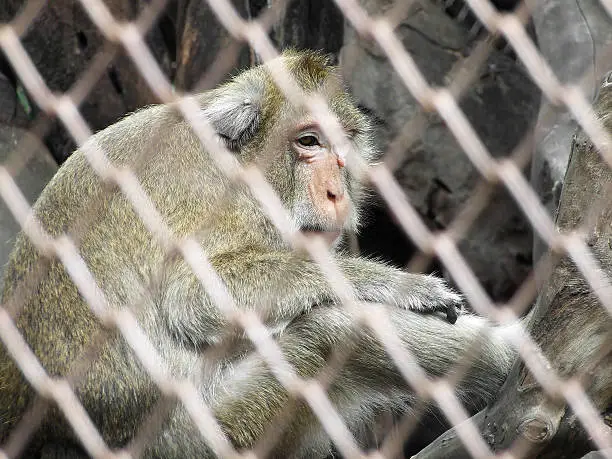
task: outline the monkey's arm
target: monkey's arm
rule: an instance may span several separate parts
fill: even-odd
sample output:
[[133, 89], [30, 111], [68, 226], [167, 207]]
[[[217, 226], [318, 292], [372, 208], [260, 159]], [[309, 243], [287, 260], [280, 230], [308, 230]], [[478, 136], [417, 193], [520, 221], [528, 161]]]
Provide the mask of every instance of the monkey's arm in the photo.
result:
[[[356, 433], [368, 426], [372, 417], [379, 413], [409, 410], [415, 399], [414, 392], [405, 381], [383, 347], [368, 329], [356, 330], [351, 327], [350, 315], [341, 307], [328, 305], [315, 309], [292, 322], [277, 340], [283, 355], [302, 378], [313, 378], [324, 368], [333, 351], [351, 343], [352, 353], [328, 388], [328, 396], [351, 430]], [[221, 425], [234, 444], [240, 448], [251, 448], [265, 436], [272, 434], [268, 439], [275, 439], [278, 457], [285, 457], [290, 452], [298, 457], [325, 457], [330, 445], [316, 418], [302, 402], [294, 404], [291, 396], [282, 384], [278, 382], [264, 361], [256, 352], [224, 372], [216, 383], [202, 388], [206, 399], [213, 399], [212, 408]], [[385, 307], [402, 342], [413, 354], [430, 376], [441, 376], [458, 361], [486, 321], [482, 318], [470, 315], [462, 315], [454, 326], [433, 317], [391, 307]], [[514, 354], [495, 330], [487, 340], [457, 389], [459, 397], [473, 409], [481, 408], [495, 395], [502, 383], [513, 360]], [[202, 441], [197, 432], [184, 428], [191, 423], [182, 408], [175, 413], [166, 433], [156, 448], [163, 454], [163, 441], [173, 442], [179, 437], [187, 436], [192, 441]]]
[[[329, 282], [317, 264], [292, 252], [251, 251], [225, 253], [211, 257], [211, 262], [239, 306], [257, 311], [264, 322], [274, 329], [282, 328], [289, 322], [317, 305], [333, 303], [339, 301]], [[443, 279], [425, 275], [408, 273], [385, 264], [361, 258], [336, 256], [336, 262], [353, 287], [358, 300], [387, 304], [421, 312], [444, 311], [452, 324], [457, 318], [456, 308], [461, 305], [462, 298], [447, 287]], [[167, 318], [169, 327], [177, 337], [197, 345], [216, 342], [227, 327], [219, 311], [184, 261], [180, 261], [169, 267], [165, 282], [161, 289], [160, 302], [162, 313]]]
[[430, 275], [409, 273], [383, 263], [356, 257], [339, 257], [337, 261], [345, 276], [353, 285], [359, 300], [366, 302], [380, 303], [397, 306], [403, 309], [407, 309], [419, 312], [433, 312], [440, 311], [446, 313], [449, 322], [454, 323], [457, 319], [457, 308], [463, 304], [463, 297], [448, 287], [444, 279]]

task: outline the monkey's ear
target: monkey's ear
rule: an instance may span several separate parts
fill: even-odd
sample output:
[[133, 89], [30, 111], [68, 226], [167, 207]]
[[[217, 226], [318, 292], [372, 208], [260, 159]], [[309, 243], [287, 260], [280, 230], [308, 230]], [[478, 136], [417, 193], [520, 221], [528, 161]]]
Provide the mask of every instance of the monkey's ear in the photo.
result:
[[261, 117], [261, 104], [264, 94], [264, 86], [256, 82], [242, 81], [234, 81], [221, 89], [203, 110], [203, 114], [211, 124], [227, 148], [232, 151], [237, 151], [255, 136], [260, 125]]

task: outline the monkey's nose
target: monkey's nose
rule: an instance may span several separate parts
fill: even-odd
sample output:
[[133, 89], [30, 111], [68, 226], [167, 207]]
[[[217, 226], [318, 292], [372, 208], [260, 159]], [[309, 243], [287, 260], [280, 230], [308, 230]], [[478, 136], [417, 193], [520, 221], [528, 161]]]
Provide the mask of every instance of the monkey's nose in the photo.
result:
[[328, 186], [327, 189], [327, 198], [328, 200], [334, 202], [332, 203], [337, 203], [343, 200], [344, 196], [344, 191], [341, 187], [333, 186]]
[[343, 187], [342, 186], [328, 187], [327, 188], [326, 195], [328, 206], [328, 211], [339, 226], [341, 226], [347, 217], [349, 209], [349, 201], [346, 199]]

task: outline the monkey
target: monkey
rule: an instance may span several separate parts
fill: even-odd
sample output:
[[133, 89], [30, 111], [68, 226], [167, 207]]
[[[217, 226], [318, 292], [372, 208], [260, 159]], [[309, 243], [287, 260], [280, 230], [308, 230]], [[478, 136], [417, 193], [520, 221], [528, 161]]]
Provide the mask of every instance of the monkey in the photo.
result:
[[[252, 448], [291, 398], [247, 339], [228, 322], [183, 258], [167, 252], [148, 230], [122, 192], [103, 183], [86, 160], [87, 146], [99, 145], [115, 167], [131, 169], [171, 230], [179, 238], [194, 237], [240, 309], [253, 311], [274, 335], [285, 357], [303, 378], [317, 377], [336, 345], [351, 343], [351, 356], [329, 387], [329, 395], [356, 436], [381, 410], [405, 411], [417, 397], [370, 331], [356, 332], [346, 309], [317, 263], [289, 246], [246, 185], [231, 180], [220, 170], [189, 124], [171, 104], [143, 108], [101, 131], [67, 159], [33, 206], [34, 214], [47, 232], [56, 238], [78, 226], [78, 250], [112, 308], [131, 308], [175, 377], [193, 381], [235, 448]], [[358, 230], [367, 195], [364, 183], [345, 166], [350, 156], [334, 150], [318, 123], [303, 107], [292, 105], [274, 82], [266, 64], [247, 70], [218, 87], [196, 96], [200, 115], [212, 125], [219, 141], [242, 166], [256, 165], [279, 196], [295, 227], [307, 234], [323, 235], [329, 242], [330, 254], [352, 287], [358, 302], [386, 309], [400, 337], [429, 375], [443, 375], [459, 357], [463, 348], [487, 323], [484, 318], [459, 313], [464, 299], [437, 276], [408, 273], [378, 260], [348, 254], [342, 247], [345, 234]], [[7, 304], [37, 267], [46, 265], [13, 320], [50, 376], [65, 376], [103, 329], [59, 260], [44, 258], [22, 232], [18, 237], [5, 274], [2, 304]], [[124, 340], [112, 332], [73, 389], [108, 445], [113, 448], [127, 446], [162, 395]], [[279, 57], [305, 94], [323, 96], [339, 122], [354, 152], [370, 164], [377, 156], [370, 123], [345, 90], [338, 71], [321, 52], [289, 50]], [[500, 386], [515, 355], [496, 328], [458, 393], [468, 404], [478, 407], [486, 403]], [[144, 452], [145, 457], [214, 457], [214, 453], [199, 434], [182, 405], [178, 404]], [[331, 441], [304, 403], [297, 401], [296, 414], [269, 453], [274, 456], [319, 457], [331, 452]], [[0, 439], [3, 443], [36, 396], [3, 345], [0, 349]], [[86, 456], [61, 413], [52, 408], [28, 446], [28, 457], [54, 457], [68, 445], [75, 445], [74, 457]], [[223, 359], [205, 357], [221, 346], [226, 350]]]

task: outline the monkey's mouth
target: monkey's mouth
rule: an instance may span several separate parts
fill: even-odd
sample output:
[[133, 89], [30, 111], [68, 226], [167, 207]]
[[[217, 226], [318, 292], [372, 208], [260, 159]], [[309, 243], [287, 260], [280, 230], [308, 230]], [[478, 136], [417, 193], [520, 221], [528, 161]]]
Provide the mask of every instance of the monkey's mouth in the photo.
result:
[[326, 228], [322, 226], [318, 225], [305, 225], [300, 228], [300, 231], [307, 237], [322, 237], [328, 246], [332, 246], [340, 237], [342, 233], [342, 230], [337, 228]]

